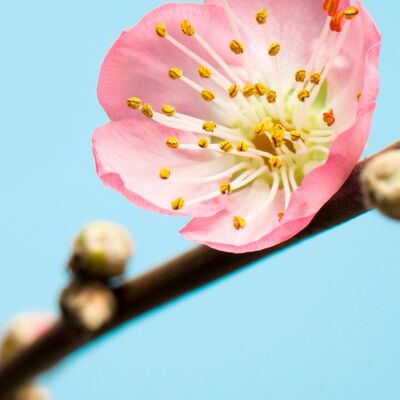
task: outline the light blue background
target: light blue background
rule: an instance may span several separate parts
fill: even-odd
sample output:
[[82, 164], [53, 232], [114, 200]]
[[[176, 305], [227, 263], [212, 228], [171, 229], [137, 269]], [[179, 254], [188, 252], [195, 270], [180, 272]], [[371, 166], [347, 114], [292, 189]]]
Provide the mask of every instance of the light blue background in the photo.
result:
[[[43, 380], [57, 399], [96, 399], [187, 400], [224, 399], [279, 400], [400, 399], [400, 313], [399, 226], [375, 213], [371, 214], [300, 245], [127, 326], [70, 358]], [[124, 27], [132, 26], [144, 14], [163, 1], [94, 0], [80, 1], [0, 1], [0, 113], [1, 117], [0, 172], [1, 179], [0, 218], [1, 265], [0, 270], [0, 324], [19, 311], [38, 309], [55, 309], [57, 296], [66, 280], [64, 265], [74, 233], [86, 221], [102, 218], [124, 223], [136, 236], [137, 254], [131, 266], [132, 275], [193, 246], [177, 234], [184, 221], [149, 213], [131, 206], [124, 198], [102, 186], [95, 173], [90, 144], [92, 130], [107, 120], [96, 99], [97, 74], [104, 55]], [[383, 32], [382, 89], [368, 152], [373, 152], [398, 138], [399, 58], [398, 53], [400, 2], [364, 0]]]

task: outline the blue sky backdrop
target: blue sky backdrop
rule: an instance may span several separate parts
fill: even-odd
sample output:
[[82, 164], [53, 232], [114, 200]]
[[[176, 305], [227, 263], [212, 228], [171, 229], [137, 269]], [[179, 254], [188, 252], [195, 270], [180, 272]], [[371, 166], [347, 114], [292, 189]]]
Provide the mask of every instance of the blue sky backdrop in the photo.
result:
[[[374, 212], [355, 221], [293, 248], [126, 326], [104, 339], [74, 355], [43, 379], [57, 400], [83, 399], [200, 400], [211, 399], [250, 400], [279, 400], [398, 399], [400, 395], [400, 311], [399, 226]], [[184, 220], [157, 215], [132, 207], [122, 196], [102, 186], [95, 173], [91, 150], [91, 134], [94, 128], [108, 121], [96, 98], [97, 76], [102, 60], [110, 46], [124, 28], [134, 25], [146, 12], [163, 3], [159, 0], [134, 1], [122, 0], [53, 1], [1, 0], [0, 5], [1, 81], [0, 112], [2, 119], [0, 157], [1, 195], [0, 200], [0, 240], [2, 252], [0, 271], [0, 324], [4, 323], [17, 312], [38, 309], [55, 310], [58, 293], [66, 281], [65, 265], [72, 237], [84, 222], [101, 218], [123, 223], [135, 236], [137, 252], [129, 270], [132, 275], [193, 246], [177, 234]], [[400, 87], [398, 42], [399, 38], [400, 2], [364, 0], [382, 31], [384, 41], [381, 66], [382, 86], [367, 155], [399, 138], [397, 122]]]

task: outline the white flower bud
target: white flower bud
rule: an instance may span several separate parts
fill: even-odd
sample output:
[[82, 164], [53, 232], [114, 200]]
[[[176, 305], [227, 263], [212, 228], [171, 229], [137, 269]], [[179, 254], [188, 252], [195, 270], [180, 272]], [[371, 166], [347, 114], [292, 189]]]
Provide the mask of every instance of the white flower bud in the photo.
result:
[[372, 207], [377, 207], [382, 213], [391, 218], [400, 220], [400, 151], [391, 151], [376, 158], [369, 163], [363, 172], [361, 178], [362, 187], [366, 204]]
[[100, 282], [73, 282], [70, 286], [65, 289], [62, 294], [60, 300], [60, 306], [66, 318], [73, 324], [79, 328], [88, 331], [96, 331], [111, 321], [115, 313], [117, 306], [116, 300], [112, 291], [104, 284]]
[[78, 234], [73, 245], [73, 255], [70, 261], [69, 266], [74, 273], [79, 276], [95, 279], [110, 279], [122, 275], [125, 271], [126, 265], [133, 251], [133, 242], [128, 232], [121, 226], [107, 222], [101, 221], [96, 221], [85, 226]]
[[16, 317], [10, 322], [3, 335], [0, 341], [0, 363], [13, 357], [30, 345], [50, 329], [54, 322], [54, 318], [49, 314], [37, 312], [37, 313], [22, 314]]

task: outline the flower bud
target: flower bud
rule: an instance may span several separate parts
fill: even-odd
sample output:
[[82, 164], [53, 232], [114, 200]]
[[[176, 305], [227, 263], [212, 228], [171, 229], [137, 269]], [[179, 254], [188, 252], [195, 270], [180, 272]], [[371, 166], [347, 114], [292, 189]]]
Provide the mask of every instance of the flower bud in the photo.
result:
[[22, 314], [16, 317], [10, 322], [3, 335], [0, 342], [0, 363], [8, 360], [16, 355], [30, 345], [50, 329], [54, 321], [53, 317], [48, 314], [36, 312], [38, 313]]
[[107, 222], [101, 221], [98, 221], [87, 224], [78, 234], [73, 245], [73, 254], [68, 266], [78, 276], [96, 279], [110, 279], [122, 275], [125, 271], [126, 265], [133, 251], [133, 247], [132, 240], [128, 232], [121, 226]]
[[391, 218], [400, 220], [400, 151], [391, 151], [376, 158], [369, 163], [363, 172], [361, 178], [362, 187], [366, 204], [372, 207], [377, 207], [382, 213]]
[[98, 330], [111, 321], [116, 311], [117, 303], [113, 293], [105, 284], [97, 281], [98, 282], [74, 282], [62, 292], [60, 300], [60, 306], [66, 318], [74, 325], [80, 329], [93, 332]]

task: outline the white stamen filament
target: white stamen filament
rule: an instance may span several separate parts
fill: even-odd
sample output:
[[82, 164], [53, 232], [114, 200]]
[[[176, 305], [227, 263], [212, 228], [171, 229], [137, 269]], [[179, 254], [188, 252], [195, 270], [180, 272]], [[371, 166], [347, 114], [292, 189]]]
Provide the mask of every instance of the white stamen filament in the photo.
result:
[[286, 167], [283, 166], [280, 170], [281, 173], [281, 177], [284, 189], [285, 197], [285, 211], [286, 211], [289, 205], [291, 197], [291, 191], [288, 177]]

